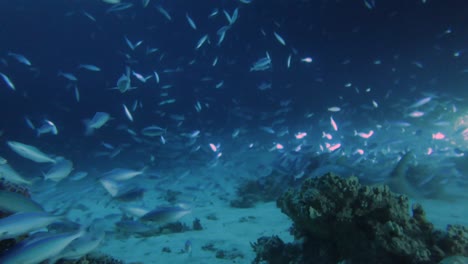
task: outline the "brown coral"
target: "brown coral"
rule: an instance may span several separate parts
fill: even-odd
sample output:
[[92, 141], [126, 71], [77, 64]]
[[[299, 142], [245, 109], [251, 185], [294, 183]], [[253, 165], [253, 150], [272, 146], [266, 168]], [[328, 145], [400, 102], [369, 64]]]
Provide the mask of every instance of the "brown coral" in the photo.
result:
[[433, 225], [426, 220], [422, 207], [418, 205], [413, 206], [411, 216], [409, 212], [409, 203], [406, 196], [392, 193], [387, 186], [362, 186], [355, 177], [346, 179], [330, 174], [319, 178], [306, 180], [299, 190], [291, 190], [286, 193], [278, 200], [277, 204], [294, 222], [293, 232], [296, 238], [304, 240], [304, 254], [308, 254], [311, 260], [319, 258], [323, 263], [349, 260], [355, 263], [436, 263], [449, 255], [466, 255], [467, 240], [466, 228], [458, 229], [449, 228], [448, 233], [434, 230]]

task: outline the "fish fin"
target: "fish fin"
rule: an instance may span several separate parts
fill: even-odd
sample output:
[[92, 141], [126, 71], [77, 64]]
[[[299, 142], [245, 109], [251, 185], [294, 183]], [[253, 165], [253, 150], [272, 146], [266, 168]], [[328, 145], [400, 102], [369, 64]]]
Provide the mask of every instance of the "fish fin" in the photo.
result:
[[87, 119], [83, 120], [83, 122], [85, 126], [85, 136], [89, 136], [93, 134], [94, 130], [90, 125], [90, 121], [91, 121], [90, 119]]

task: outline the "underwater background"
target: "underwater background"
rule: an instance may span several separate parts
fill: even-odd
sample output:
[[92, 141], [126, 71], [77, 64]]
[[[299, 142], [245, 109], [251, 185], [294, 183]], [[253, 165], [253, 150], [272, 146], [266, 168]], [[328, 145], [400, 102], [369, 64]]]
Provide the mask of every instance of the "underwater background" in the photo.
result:
[[194, 0], [74, 0], [64, 1], [0, 0], [0, 188], [0, 263], [428, 263], [465, 263], [468, 252], [468, 194], [468, 87], [468, 2], [461, 0]]

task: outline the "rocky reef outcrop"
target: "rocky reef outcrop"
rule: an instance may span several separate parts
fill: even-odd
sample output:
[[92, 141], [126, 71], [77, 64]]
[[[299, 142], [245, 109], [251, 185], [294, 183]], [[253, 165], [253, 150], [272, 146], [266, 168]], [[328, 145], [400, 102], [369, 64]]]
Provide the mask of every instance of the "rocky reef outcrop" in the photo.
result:
[[423, 208], [418, 203], [411, 207], [406, 196], [391, 192], [388, 186], [384, 185], [376, 186], [365, 186], [360, 184], [357, 178], [353, 177], [345, 179], [332, 174], [327, 174], [322, 177], [307, 179], [299, 189], [291, 189], [282, 195], [277, 201], [278, 207], [291, 218], [294, 224], [291, 231], [297, 241], [291, 244], [284, 243], [278, 237], [261, 237], [257, 242], [252, 244], [257, 256], [253, 263], [412, 263], [438, 263], [452, 256], [468, 256], [468, 231], [466, 227], [460, 226], [448, 226], [446, 230], [436, 230], [426, 218]]

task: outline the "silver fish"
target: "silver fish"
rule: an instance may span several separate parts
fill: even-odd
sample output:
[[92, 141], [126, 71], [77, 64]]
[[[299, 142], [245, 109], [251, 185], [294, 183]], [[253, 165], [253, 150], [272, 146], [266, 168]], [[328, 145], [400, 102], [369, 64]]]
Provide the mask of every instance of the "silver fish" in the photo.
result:
[[155, 209], [150, 211], [141, 217], [140, 220], [145, 221], [149, 221], [154, 222], [159, 224], [163, 224], [177, 221], [177, 220], [186, 215], [190, 213], [191, 213], [191, 209], [185, 205], [179, 204], [181, 205], [171, 206], [159, 207]]
[[190, 26], [195, 30], [197, 29], [197, 27], [195, 23], [191, 17], [190, 17], [188, 13], [186, 13], [186, 18]]
[[16, 90], [15, 86], [8, 76], [7, 76], [4, 74], [0, 72], [0, 77], [2, 77], [2, 78], [11, 90], [15, 91]]
[[[74, 259], [78, 259], [91, 252], [95, 250], [100, 245], [103, 240], [105, 236], [104, 230], [90, 230], [74, 240], [55, 257], [56, 260], [61, 259], [67, 259], [71, 260]], [[50, 261], [50, 263], [55, 263], [54, 261]]]
[[25, 179], [8, 164], [2, 164], [4, 165], [0, 165], [0, 178], [4, 178], [6, 181], [17, 184], [22, 185], [31, 185], [32, 181]]
[[71, 177], [70, 175], [70, 180], [73, 181], [78, 181], [84, 178], [88, 175], [88, 172], [82, 171], [81, 171], [74, 173]]
[[103, 174], [103, 177], [109, 180], [116, 181], [123, 181], [131, 179], [144, 173], [144, 172], [146, 168], [144, 168], [141, 170], [135, 170], [120, 168], [116, 168]]
[[61, 220], [62, 216], [57, 216], [51, 215], [45, 212], [20, 212], [13, 215], [0, 219], [0, 240], [12, 238], [46, 227], [52, 223], [57, 222]]
[[28, 66], [31, 66], [31, 62], [23, 55], [11, 52], [8, 52], [7, 55], [12, 57], [19, 62], [24, 64]]
[[73, 163], [69, 160], [62, 158], [64, 157], [60, 157], [55, 160], [57, 161], [51, 169], [45, 174], [44, 175], [44, 180], [50, 180], [55, 182], [59, 182], [65, 178], [70, 174], [73, 169]]
[[96, 129], [98, 129], [105, 125], [110, 119], [110, 115], [108, 113], [104, 112], [96, 112], [92, 119], [90, 120], [85, 120], [86, 132], [85, 134], [88, 135], [92, 134], [92, 132]]
[[9, 213], [30, 212], [43, 212], [44, 210], [39, 204], [23, 195], [18, 193], [0, 190], [0, 211]]
[[141, 132], [144, 136], [152, 137], [159, 136], [166, 133], [166, 129], [164, 129], [158, 126], [154, 125], [150, 126], [149, 126], [142, 129]]
[[41, 238], [32, 239], [32, 241], [26, 241], [16, 246], [0, 259], [0, 263], [5, 264], [16, 264], [20, 263], [25, 264], [35, 264], [40, 263], [45, 260], [53, 257], [57, 255], [73, 241], [78, 238], [82, 236], [84, 232], [81, 229], [80, 231], [73, 233], [52, 234]]
[[65, 78], [70, 81], [75, 82], [78, 80], [76, 76], [75, 75], [71, 73], [63, 72], [59, 71], [58, 74], [58, 76], [61, 76]]
[[36, 132], [38, 137], [42, 135], [43, 134], [52, 133], [50, 134], [56, 135], [58, 134], [58, 130], [56, 126], [52, 121], [48, 120], [44, 120], [44, 124], [39, 128], [38, 128]]
[[88, 64], [80, 64], [78, 67], [78, 69], [85, 69], [89, 71], [92, 71], [97, 72], [102, 70], [98, 67], [94, 65]]
[[56, 161], [35, 147], [33, 146], [14, 141], [8, 141], [7, 143], [10, 148], [19, 155], [27, 159], [40, 163], [56, 163]]

